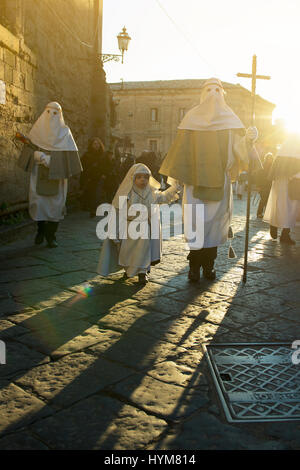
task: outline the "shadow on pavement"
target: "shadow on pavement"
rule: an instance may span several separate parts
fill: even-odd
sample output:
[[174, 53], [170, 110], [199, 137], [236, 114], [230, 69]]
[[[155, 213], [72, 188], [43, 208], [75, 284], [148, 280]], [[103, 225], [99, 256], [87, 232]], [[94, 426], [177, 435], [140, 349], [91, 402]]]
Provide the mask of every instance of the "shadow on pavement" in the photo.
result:
[[[3, 378], [3, 385], [7, 385], [10, 375], [15, 384], [41, 398], [44, 404], [40, 410], [27, 415], [3, 431], [8, 434], [31, 422], [30, 430], [53, 449], [128, 449], [128, 442], [136, 448], [175, 449], [239, 449], [261, 446], [267, 448], [269, 444], [257, 438], [250, 423], [240, 426], [227, 424], [219, 407], [202, 349], [202, 343], [221, 342], [250, 342], [291, 339], [300, 334], [299, 324], [289, 320], [300, 300], [294, 288], [294, 296], [283, 297], [280, 288], [289, 282], [296, 282], [300, 278], [290, 261], [299, 261], [299, 248], [285, 249], [266, 239], [261, 223], [257, 222], [251, 229], [248, 278], [246, 286], [242, 282], [242, 266], [243, 238], [235, 249], [239, 256], [234, 260], [226, 260], [228, 246], [220, 249], [217, 262], [218, 278], [215, 282], [202, 281], [196, 285], [188, 283], [186, 254], [177, 241], [169, 243], [167, 253], [159, 267], [153, 270], [152, 281], [142, 289], [129, 281], [104, 284], [90, 280], [91, 295], [85, 297], [79, 292], [53, 308], [43, 309], [11, 328], [25, 327], [31, 332], [14, 336], [13, 342], [24, 345], [53, 359], [41, 365], [41, 355], [28, 371], [16, 371]], [[237, 239], [244, 233], [241, 229], [236, 234]], [[8, 336], [13, 332], [8, 328], [6, 332]], [[270, 290], [274, 290], [274, 297], [269, 295]]]

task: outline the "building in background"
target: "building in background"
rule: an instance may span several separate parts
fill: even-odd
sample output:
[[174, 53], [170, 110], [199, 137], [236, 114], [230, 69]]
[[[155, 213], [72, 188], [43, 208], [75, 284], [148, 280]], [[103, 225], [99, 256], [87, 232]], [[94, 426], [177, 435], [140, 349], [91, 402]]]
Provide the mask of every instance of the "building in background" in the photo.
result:
[[[188, 110], [199, 103], [200, 89], [205, 80], [201, 79], [190, 79], [192, 80], [150, 81], [114, 83], [110, 84], [116, 109], [116, 125], [114, 131], [121, 139], [128, 138], [133, 145], [134, 153], [137, 158], [145, 150], [154, 151], [164, 157], [174, 140], [178, 125]], [[274, 143], [271, 137], [273, 133], [272, 115], [275, 105], [257, 95], [256, 100], [256, 125], [259, 131], [259, 142], [262, 152], [271, 147]], [[251, 92], [241, 86], [223, 82], [226, 93], [226, 102], [248, 127], [251, 123]]]
[[[110, 134], [110, 90], [106, 83], [105, 75], [100, 57], [101, 51], [102, 23], [102, 0], [0, 0], [0, 216], [6, 206], [26, 206], [28, 181], [21, 170], [17, 168], [16, 161], [22, 147], [13, 141], [16, 131], [27, 134], [33, 123], [50, 101], [58, 101], [62, 106], [65, 121], [71, 129], [81, 154], [86, 150], [88, 139], [93, 135], [99, 135], [107, 144]], [[75, 178], [70, 187], [71, 191], [78, 186]]]

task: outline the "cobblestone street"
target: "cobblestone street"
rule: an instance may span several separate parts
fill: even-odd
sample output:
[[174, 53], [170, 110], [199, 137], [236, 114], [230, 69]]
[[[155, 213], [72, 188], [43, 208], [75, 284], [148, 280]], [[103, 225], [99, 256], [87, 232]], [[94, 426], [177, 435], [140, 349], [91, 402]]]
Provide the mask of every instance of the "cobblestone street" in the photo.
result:
[[0, 250], [0, 338], [6, 345], [6, 364], [0, 365], [0, 449], [46, 449], [165, 450], [182, 449], [189, 450], [242, 449], [263, 450], [300, 449], [300, 421], [253, 423], [229, 423], [226, 419], [202, 347], [203, 343], [290, 343], [300, 339], [300, 226], [291, 235], [297, 242], [296, 246], [284, 246], [270, 238], [267, 224], [255, 217], [255, 208], [252, 208], [249, 243], [249, 269], [246, 286], [242, 281], [246, 202], [236, 200], [233, 226], [235, 237], [232, 244], [237, 255], [235, 259], [228, 259], [228, 243], [220, 248], [216, 264], [217, 281], [202, 280], [197, 285], [187, 282], [188, 263], [185, 243], [179, 236], [163, 242], [163, 257], [161, 263], [152, 269], [149, 283], [142, 288], [135, 280], [122, 281], [120, 273], [106, 280], [96, 274], [100, 243], [96, 236], [97, 218], [91, 219], [85, 212], [72, 212], [60, 225], [57, 236], [59, 247], [55, 249], [33, 245], [34, 226], [23, 236], [2, 246]]

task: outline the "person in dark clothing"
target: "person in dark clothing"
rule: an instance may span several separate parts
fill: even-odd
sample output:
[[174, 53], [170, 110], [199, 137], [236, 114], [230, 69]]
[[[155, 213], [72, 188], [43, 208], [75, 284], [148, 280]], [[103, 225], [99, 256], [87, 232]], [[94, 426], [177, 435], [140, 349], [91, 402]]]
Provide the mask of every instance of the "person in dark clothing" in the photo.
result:
[[107, 163], [107, 173], [105, 181], [104, 186], [105, 191], [108, 202], [111, 202], [119, 186], [120, 182], [119, 183], [120, 177], [120, 159], [117, 158], [112, 151], [106, 151]]
[[100, 138], [96, 137], [90, 141], [87, 152], [82, 157], [81, 161], [83, 169], [83, 173], [81, 174], [80, 187], [82, 191], [82, 195], [81, 199], [83, 208], [89, 211], [91, 218], [95, 216], [98, 205], [102, 202], [106, 202], [107, 197], [106, 190], [106, 179], [108, 178], [111, 171], [111, 164], [109, 158], [105, 152], [104, 146]]
[[119, 185], [121, 182], [124, 178], [129, 170], [133, 165], [135, 162], [133, 155], [129, 154], [125, 154], [124, 156], [121, 156], [120, 162], [119, 173], [120, 171], [118, 178], [119, 176]]
[[272, 183], [268, 176], [273, 162], [273, 154], [269, 152], [265, 155], [262, 163], [264, 167], [258, 172], [257, 179], [257, 185], [259, 192], [260, 200], [257, 211], [257, 218], [263, 218], [263, 214], [267, 204], [269, 195], [271, 189]]

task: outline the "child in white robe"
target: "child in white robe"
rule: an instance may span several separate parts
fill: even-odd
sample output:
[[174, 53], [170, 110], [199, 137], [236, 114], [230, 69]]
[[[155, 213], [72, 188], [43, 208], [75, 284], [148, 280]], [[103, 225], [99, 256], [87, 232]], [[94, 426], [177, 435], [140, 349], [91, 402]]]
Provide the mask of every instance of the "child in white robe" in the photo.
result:
[[[111, 215], [115, 216], [119, 223], [115, 234], [110, 233], [108, 238], [104, 241], [100, 256], [97, 272], [103, 276], [118, 272], [123, 269], [125, 270], [124, 278], [138, 276], [141, 284], [148, 283], [147, 275], [150, 271], [150, 267], [160, 262], [162, 240], [160, 226], [160, 213], [159, 204], [165, 203], [169, 204], [179, 198], [178, 193], [181, 189], [179, 185], [172, 186], [163, 192], [159, 191], [160, 185], [151, 175], [151, 171], [146, 165], [139, 163], [131, 167], [120, 186], [112, 202], [114, 210]], [[140, 236], [136, 238], [138, 231]]]

